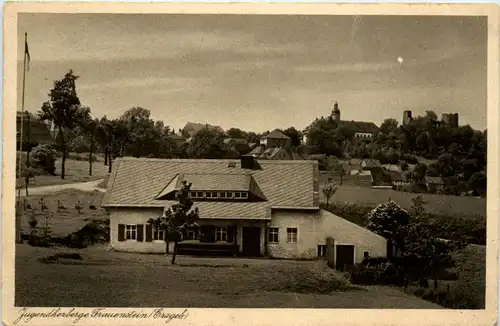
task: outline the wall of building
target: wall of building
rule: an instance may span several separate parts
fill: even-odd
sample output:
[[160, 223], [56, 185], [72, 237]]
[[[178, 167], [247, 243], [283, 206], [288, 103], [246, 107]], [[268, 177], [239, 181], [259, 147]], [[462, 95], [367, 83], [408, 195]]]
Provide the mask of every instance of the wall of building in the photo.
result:
[[372, 137], [372, 133], [356, 132], [354, 136], [356, 137], [354, 138], [370, 138]]
[[[279, 242], [275, 244], [267, 243], [267, 255], [276, 258], [292, 258], [313, 259], [317, 257], [317, 246], [326, 244], [326, 239], [329, 235], [334, 238], [336, 244], [355, 244], [356, 262], [362, 261], [364, 251], [368, 251], [371, 256], [386, 256], [386, 240], [379, 236], [367, 230], [340, 217], [323, 210], [319, 211], [275, 210], [267, 227], [278, 227], [279, 237]], [[159, 216], [162, 212], [162, 208], [152, 209], [145, 209], [115, 208], [110, 210], [110, 245], [114, 250], [132, 252], [155, 253], [165, 253], [166, 245], [164, 241], [141, 242], [134, 240], [118, 241], [118, 224], [146, 224], [149, 219]], [[236, 240], [241, 253], [243, 242], [243, 227], [260, 227], [261, 231], [260, 242], [261, 255], [266, 255], [267, 230], [265, 221], [240, 220], [235, 221], [229, 220], [203, 219], [197, 222], [201, 225], [207, 224], [221, 226], [236, 226]], [[297, 243], [287, 243], [287, 228], [297, 228]], [[173, 242], [169, 245], [170, 253], [173, 249]]]
[[[132, 225], [141, 224], [146, 225], [149, 219], [160, 216], [164, 212], [162, 208], [151, 209], [143, 208], [134, 209], [128, 208], [113, 208], [109, 209], [110, 215], [110, 245], [114, 250], [130, 252], [157, 253], [166, 253], [166, 245], [164, 241], [154, 241], [148, 242], [144, 241], [140, 242], [135, 240], [118, 241], [118, 224]], [[242, 251], [242, 241], [243, 227], [261, 227], [261, 232], [260, 243], [261, 255], [265, 255], [265, 221], [240, 220], [236, 221], [229, 220], [207, 219], [202, 219], [197, 222], [201, 225], [232, 226], [236, 226], [236, 240], [240, 251]], [[169, 246], [169, 252], [173, 251], [173, 242]], [[145, 239], [145, 234], [143, 238]]]
[[268, 148], [282, 147], [286, 148], [290, 147], [291, 143], [291, 141], [290, 139], [278, 138], [268, 138], [266, 142], [267, 149]]
[[321, 226], [320, 230], [325, 234], [317, 234], [317, 241], [323, 240], [323, 244], [326, 244], [326, 237], [330, 236], [334, 238], [335, 242], [335, 245], [346, 244], [351, 244], [355, 246], [355, 263], [363, 262], [364, 252], [367, 251], [371, 257], [382, 256], [386, 256], [387, 252], [387, 240], [384, 238], [362, 227], [348, 221], [340, 217], [325, 210], [321, 210], [319, 214]]
[[[386, 256], [386, 239], [366, 229], [324, 210], [314, 212], [308, 211], [274, 211], [268, 227], [278, 227], [279, 237], [279, 243], [275, 244], [268, 243], [268, 255], [277, 258], [295, 258], [312, 259], [317, 257], [317, 251], [318, 245], [326, 245], [326, 238], [330, 236], [334, 238], [336, 245], [343, 244], [355, 245], [355, 262], [358, 263], [362, 261], [366, 250], [370, 256]], [[297, 243], [287, 243], [287, 228], [297, 228]]]

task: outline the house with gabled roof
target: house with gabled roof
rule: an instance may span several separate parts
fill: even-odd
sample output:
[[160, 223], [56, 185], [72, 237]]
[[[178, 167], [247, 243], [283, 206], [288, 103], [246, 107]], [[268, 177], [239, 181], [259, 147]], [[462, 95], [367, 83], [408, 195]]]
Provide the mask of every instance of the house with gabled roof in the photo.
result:
[[260, 143], [266, 147], [267, 148], [272, 148], [279, 147], [290, 148], [291, 146], [291, 138], [282, 132], [280, 130], [276, 129], [265, 136], [261, 138]]
[[267, 256], [281, 258], [314, 258], [323, 255], [327, 237], [334, 237], [339, 251], [339, 264], [352, 264], [361, 261], [367, 252], [372, 256], [382, 256], [386, 254], [386, 239], [319, 208], [319, 178], [318, 161], [298, 161], [258, 160], [247, 154], [238, 160], [210, 160], [118, 158], [101, 205], [110, 213], [110, 246], [115, 250], [123, 251], [163, 253], [167, 251], [162, 230], [155, 230], [148, 220], [159, 216], [176, 202], [175, 195], [184, 181], [191, 183], [191, 197], [199, 213], [199, 230], [188, 231], [178, 245], [180, 249], [214, 250], [230, 252], [237, 255], [256, 256]]

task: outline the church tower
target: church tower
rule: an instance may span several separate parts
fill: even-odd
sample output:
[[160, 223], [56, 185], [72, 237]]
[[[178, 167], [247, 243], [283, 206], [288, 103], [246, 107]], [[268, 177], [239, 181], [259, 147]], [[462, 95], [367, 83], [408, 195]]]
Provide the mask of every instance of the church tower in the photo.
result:
[[332, 111], [332, 116], [335, 121], [340, 121], [340, 111], [338, 107], [338, 103], [336, 102], [335, 101], [334, 108]]

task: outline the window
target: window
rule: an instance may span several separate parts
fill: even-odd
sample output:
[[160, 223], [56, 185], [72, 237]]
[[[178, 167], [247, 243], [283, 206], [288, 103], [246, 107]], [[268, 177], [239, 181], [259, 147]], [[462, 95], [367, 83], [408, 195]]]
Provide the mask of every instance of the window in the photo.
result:
[[318, 245], [317, 248], [318, 253], [318, 257], [324, 257], [326, 254], [326, 245]]
[[199, 198], [203, 198], [204, 196], [203, 197], [203, 192], [197, 192], [197, 197]]
[[163, 230], [153, 229], [153, 240], [158, 241], [164, 241], [164, 232]]
[[191, 198], [197, 198], [197, 193], [195, 192], [191, 192], [190, 195]]
[[219, 198], [226, 198], [226, 192], [222, 192], [220, 193], [219, 194]]
[[125, 228], [125, 239], [128, 240], [137, 240], [137, 225], [126, 225]]
[[287, 228], [287, 242], [290, 243], [297, 243], [297, 228]]
[[205, 194], [205, 198], [212, 198], [212, 193], [210, 192], [206, 192]]
[[235, 192], [234, 194], [234, 198], [238, 199], [241, 198], [241, 193], [239, 192]]
[[227, 228], [225, 227], [217, 227], [216, 230], [216, 241], [227, 241]]
[[369, 252], [368, 251], [364, 251], [364, 258], [368, 258], [369, 256]]
[[242, 192], [241, 194], [241, 198], [242, 198], [246, 199], [248, 196], [247, 192]]
[[227, 192], [226, 194], [226, 198], [233, 198], [233, 193], [231, 192]]
[[271, 243], [278, 243], [279, 241], [279, 229], [276, 227], [270, 227], [268, 231], [268, 242]]

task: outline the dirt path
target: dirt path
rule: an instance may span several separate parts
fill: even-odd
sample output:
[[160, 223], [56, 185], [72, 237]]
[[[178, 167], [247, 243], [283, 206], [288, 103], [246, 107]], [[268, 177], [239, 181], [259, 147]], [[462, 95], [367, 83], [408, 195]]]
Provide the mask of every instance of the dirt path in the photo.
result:
[[[97, 180], [88, 182], [80, 182], [68, 184], [64, 184], [44, 186], [29, 188], [29, 195], [37, 195], [46, 194], [68, 189], [75, 189], [84, 191], [88, 191], [90, 192], [96, 190], [103, 192], [105, 192], [105, 189], [96, 186], [104, 179]], [[21, 189], [21, 196], [25, 196], [25, 189]]]

